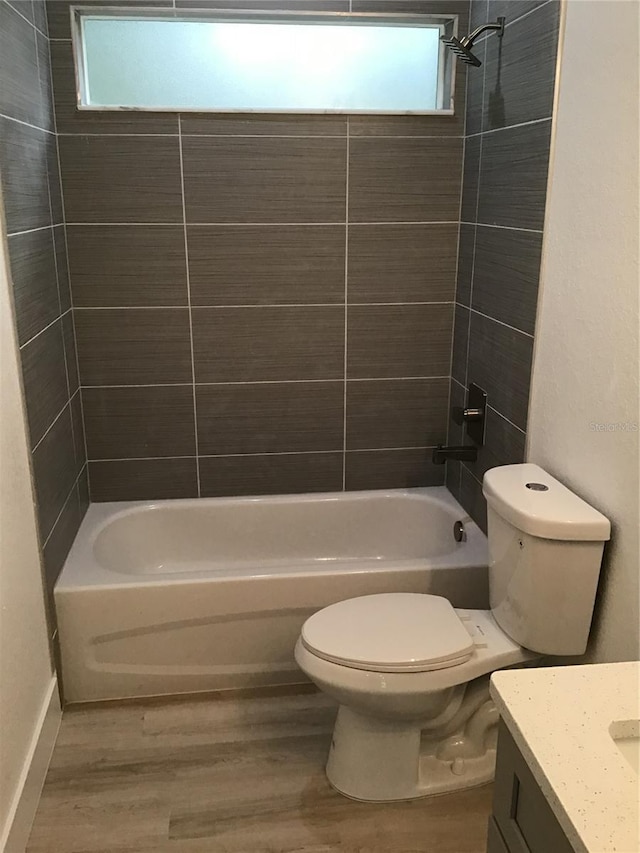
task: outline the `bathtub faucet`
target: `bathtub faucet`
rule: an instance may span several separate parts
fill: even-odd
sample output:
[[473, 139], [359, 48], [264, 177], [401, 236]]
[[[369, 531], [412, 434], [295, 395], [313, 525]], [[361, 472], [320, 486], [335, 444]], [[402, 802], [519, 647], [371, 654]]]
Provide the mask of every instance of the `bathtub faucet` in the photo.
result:
[[449, 459], [454, 460], [474, 462], [477, 460], [477, 447], [473, 446], [447, 446], [439, 445], [433, 449], [432, 456], [432, 462], [435, 464], [443, 464]]

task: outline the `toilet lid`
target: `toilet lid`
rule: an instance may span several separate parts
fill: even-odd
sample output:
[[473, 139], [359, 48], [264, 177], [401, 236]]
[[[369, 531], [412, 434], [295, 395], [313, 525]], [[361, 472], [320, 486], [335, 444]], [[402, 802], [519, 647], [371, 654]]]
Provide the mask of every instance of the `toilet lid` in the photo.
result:
[[315, 655], [332, 662], [358, 669], [385, 672], [426, 671], [454, 666], [469, 659], [473, 651], [473, 640], [448, 600], [439, 596], [407, 593], [392, 593], [371, 595], [343, 601], [327, 607], [310, 617], [303, 626], [301, 636], [303, 645]]

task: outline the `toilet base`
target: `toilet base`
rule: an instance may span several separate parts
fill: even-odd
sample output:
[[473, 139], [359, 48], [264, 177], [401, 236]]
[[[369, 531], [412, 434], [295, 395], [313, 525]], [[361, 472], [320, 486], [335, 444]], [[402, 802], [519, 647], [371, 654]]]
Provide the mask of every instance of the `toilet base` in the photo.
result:
[[487, 700], [468, 718], [464, 727], [455, 732], [426, 731], [424, 721], [390, 721], [366, 716], [340, 705], [326, 769], [327, 779], [336, 790], [350, 798], [362, 801], [378, 802], [414, 799], [479, 786], [494, 778], [496, 734], [498, 715], [492, 700]]

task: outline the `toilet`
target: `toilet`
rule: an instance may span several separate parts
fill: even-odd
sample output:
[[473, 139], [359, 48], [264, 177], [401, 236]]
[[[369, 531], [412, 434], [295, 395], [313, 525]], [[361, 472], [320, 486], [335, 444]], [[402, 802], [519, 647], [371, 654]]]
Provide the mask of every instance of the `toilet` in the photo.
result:
[[489, 694], [489, 677], [494, 670], [538, 664], [543, 656], [578, 655], [586, 650], [604, 544], [610, 537], [610, 521], [535, 464], [494, 467], [484, 475], [483, 490], [488, 506], [490, 610], [456, 610], [447, 599], [429, 594], [394, 593], [364, 596], [332, 604], [311, 616], [304, 624], [295, 649], [296, 661], [306, 675], [339, 704], [326, 770], [331, 786], [350, 798], [366, 801], [405, 800], [477, 786], [493, 779], [498, 714]]

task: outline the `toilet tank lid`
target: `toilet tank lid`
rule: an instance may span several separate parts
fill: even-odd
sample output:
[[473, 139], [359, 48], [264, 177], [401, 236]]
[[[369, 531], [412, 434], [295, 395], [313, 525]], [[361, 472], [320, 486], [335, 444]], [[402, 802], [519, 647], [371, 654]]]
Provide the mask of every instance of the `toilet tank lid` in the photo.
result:
[[499, 467], [488, 470], [484, 475], [483, 494], [494, 511], [507, 521], [523, 532], [541, 538], [572, 541], [604, 541], [610, 538], [610, 523], [608, 519], [536, 464], [527, 463]]

